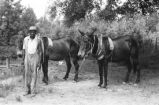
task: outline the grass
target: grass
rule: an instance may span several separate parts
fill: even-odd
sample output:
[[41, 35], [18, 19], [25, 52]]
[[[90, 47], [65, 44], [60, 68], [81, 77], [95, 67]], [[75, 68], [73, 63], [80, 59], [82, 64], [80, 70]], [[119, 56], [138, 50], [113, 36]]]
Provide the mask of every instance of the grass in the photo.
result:
[[22, 100], [21, 96], [16, 96], [16, 101], [18, 102], [22, 102]]
[[[22, 74], [23, 68], [18, 66], [14, 66], [9, 69], [5, 68], [0, 68], [0, 81], [4, 80], [4, 81], [9, 78], [17, 76]], [[0, 98], [4, 98], [8, 95], [10, 91], [12, 91], [15, 86], [14, 84], [0, 84]], [[17, 97], [16, 96], [16, 100], [20, 100], [19, 101], [21, 100]]]
[[1, 83], [0, 88], [0, 98], [4, 98], [8, 95], [10, 91], [12, 91], [15, 86], [16, 85], [2, 85]]
[[50, 94], [53, 93], [53, 89], [51, 88], [49, 88], [48, 91]]
[[139, 62], [140, 60], [140, 65], [142, 68], [146, 68], [153, 69], [151, 68], [155, 69], [158, 69], [159, 67], [158, 65], [159, 61], [159, 55], [158, 51], [154, 51], [152, 49], [145, 51], [145, 52], [140, 54], [139, 57], [140, 55], [139, 59], [140, 57]]
[[22, 75], [23, 71], [23, 67], [11, 67], [10, 69], [4, 68], [0, 68], [0, 80], [3, 80], [8, 78], [13, 77], [20, 75]]

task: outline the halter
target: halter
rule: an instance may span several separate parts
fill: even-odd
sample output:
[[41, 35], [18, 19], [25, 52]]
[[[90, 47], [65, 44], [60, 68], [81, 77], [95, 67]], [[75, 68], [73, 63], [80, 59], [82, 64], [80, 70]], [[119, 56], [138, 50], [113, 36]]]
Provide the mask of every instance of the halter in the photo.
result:
[[[94, 43], [93, 45], [90, 41], [87, 41], [89, 46], [88, 50], [90, 47], [90, 51], [89, 49], [85, 55], [85, 57], [89, 55], [87, 54], [90, 54], [91, 52], [91, 55], [94, 47]], [[88, 39], [88, 37], [86, 35], [85, 37]]]
[[[94, 54], [97, 58], [99, 60], [103, 59], [104, 57], [104, 52], [103, 54], [104, 50], [103, 52], [104, 49], [102, 48], [103, 46], [103, 39], [99, 40], [99, 38], [97, 39], [98, 41], [97, 46], [97, 50]], [[95, 34], [93, 37], [94, 42], [93, 40], [93, 43], [91, 43], [91, 47], [92, 46], [90, 50], [90, 53], [93, 54], [93, 50], [94, 48], [95, 50], [96, 38]], [[102, 39], [102, 36], [101, 37]], [[88, 53], [89, 53], [89, 52], [88, 51]]]

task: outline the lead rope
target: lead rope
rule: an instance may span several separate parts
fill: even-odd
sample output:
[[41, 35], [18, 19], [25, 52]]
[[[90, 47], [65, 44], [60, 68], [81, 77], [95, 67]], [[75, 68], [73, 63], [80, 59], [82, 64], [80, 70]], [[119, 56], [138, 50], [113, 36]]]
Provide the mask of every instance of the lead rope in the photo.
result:
[[[79, 70], [80, 70], [85, 60], [85, 55], [80, 65], [79, 66]], [[90, 52], [91, 51], [92, 54], [93, 46], [95, 45], [90, 44], [91, 48]]]
[[112, 57], [111, 55], [110, 61], [110, 65], [108, 70], [112, 72], [111, 70], [112, 68]]

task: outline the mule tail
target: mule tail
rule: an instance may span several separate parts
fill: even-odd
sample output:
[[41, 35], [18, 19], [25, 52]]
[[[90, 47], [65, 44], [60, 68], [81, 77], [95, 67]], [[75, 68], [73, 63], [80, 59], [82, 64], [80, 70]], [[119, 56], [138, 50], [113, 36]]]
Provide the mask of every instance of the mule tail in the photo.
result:
[[42, 50], [42, 58], [41, 62], [43, 63], [45, 59], [45, 55], [44, 52], [45, 54], [44, 50], [45, 51], [44, 47], [44, 43], [42, 38], [40, 38]]

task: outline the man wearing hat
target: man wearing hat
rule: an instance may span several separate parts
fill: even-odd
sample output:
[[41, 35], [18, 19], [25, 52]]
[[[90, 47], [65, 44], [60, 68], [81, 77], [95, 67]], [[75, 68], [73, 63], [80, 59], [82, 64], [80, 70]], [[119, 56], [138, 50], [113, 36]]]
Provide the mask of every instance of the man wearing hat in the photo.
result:
[[32, 94], [36, 93], [36, 89], [37, 75], [38, 70], [41, 68], [42, 54], [43, 50], [42, 46], [42, 42], [40, 38], [37, 35], [37, 27], [35, 26], [31, 26], [29, 29], [29, 34], [28, 36], [24, 38], [23, 44], [23, 48], [24, 52], [23, 54], [25, 70], [25, 77], [24, 75], [25, 81], [25, 86], [27, 90], [26, 96], [28, 94], [34, 93]]

